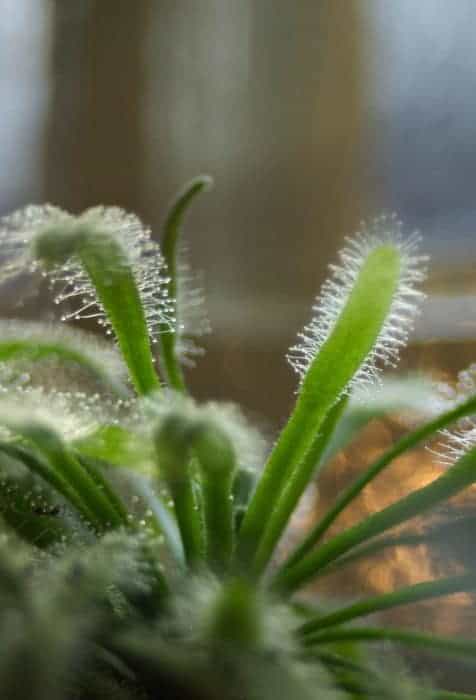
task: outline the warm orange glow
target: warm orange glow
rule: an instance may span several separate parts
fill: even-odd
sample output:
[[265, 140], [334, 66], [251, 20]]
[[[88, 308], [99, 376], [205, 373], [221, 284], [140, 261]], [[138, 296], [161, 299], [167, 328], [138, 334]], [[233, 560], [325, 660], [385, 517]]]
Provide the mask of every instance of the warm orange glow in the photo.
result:
[[[400, 587], [456, 573], [464, 568], [456, 553], [438, 542], [430, 547], [426, 545], [392, 547], [346, 567], [337, 573], [319, 580], [311, 590], [345, 598], [354, 599], [369, 595], [391, 591]], [[386, 419], [372, 422], [344, 454], [340, 454], [321, 477], [319, 495], [313, 490], [304, 507], [300, 511], [291, 531], [292, 543], [316, 521], [316, 516], [326, 510], [339, 491], [396, 440], [402, 433], [403, 421]], [[397, 460], [371, 483], [337, 521], [329, 534], [339, 531], [359, 521], [369, 514], [378, 511], [412, 491], [429, 483], [445, 470], [426, 448], [421, 448]], [[474, 598], [468, 594], [459, 594], [425, 603], [406, 606], [384, 614], [379, 618], [398, 626], [416, 626], [421, 629], [443, 634], [473, 636], [476, 629], [476, 608]], [[476, 514], [476, 487], [473, 487], [450, 502], [457, 507], [475, 505]], [[431, 513], [424, 519], [411, 521], [412, 532], [418, 532], [422, 525], [438, 520], [438, 513]]]

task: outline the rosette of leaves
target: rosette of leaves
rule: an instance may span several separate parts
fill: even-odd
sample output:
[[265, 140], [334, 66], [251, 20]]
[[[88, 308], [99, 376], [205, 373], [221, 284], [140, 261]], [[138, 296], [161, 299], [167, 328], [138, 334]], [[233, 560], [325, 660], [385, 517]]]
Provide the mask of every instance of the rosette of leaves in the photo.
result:
[[[439, 404], [433, 387], [410, 379], [385, 381], [379, 394], [373, 387], [385, 365], [394, 366], [417, 313], [426, 264], [416, 236], [405, 237], [396, 219], [381, 217], [348, 242], [314, 306], [313, 318], [288, 356], [299, 377], [295, 407], [270, 451], [236, 408], [213, 403], [198, 405], [188, 394], [180, 360], [188, 336], [186, 300], [201, 296], [180, 293], [182, 264], [178, 262], [180, 231], [187, 206], [208, 184], [208, 178], [197, 178], [184, 189], [166, 218], [160, 247], [137, 219], [116, 209], [98, 208], [75, 217], [52, 207], [30, 207], [0, 223], [4, 280], [24, 272], [49, 278], [59, 304], [68, 304], [62, 319], [97, 318], [116, 344], [108, 349], [84, 333], [63, 332], [41, 324], [3, 324], [0, 342], [0, 466], [2, 533], [0, 540], [0, 696], [10, 699], [159, 698], [290, 698], [472, 698], [436, 688], [407, 674], [396, 657], [381, 656], [377, 642], [393, 643], [474, 662], [476, 641], [434, 636], [410, 630], [364, 624], [366, 617], [380, 611], [476, 588], [476, 574], [470, 560], [465, 571], [337, 606], [319, 596], [311, 600], [301, 596], [302, 588], [353, 560], [398, 543], [391, 530], [441, 505], [476, 481], [476, 451], [470, 427], [463, 435], [460, 421], [476, 414], [475, 384], [449, 405]], [[332, 455], [374, 416], [402, 407], [418, 411], [424, 419], [373, 463], [336, 500], [284, 560], [277, 547], [308, 483], [320, 475]], [[456, 424], [458, 449], [446, 471], [434, 481], [329, 538], [328, 529], [359, 493], [400, 455]], [[54, 380], [77, 366], [89, 378], [83, 391], [59, 389]], [[365, 389], [364, 403], [356, 398]]]

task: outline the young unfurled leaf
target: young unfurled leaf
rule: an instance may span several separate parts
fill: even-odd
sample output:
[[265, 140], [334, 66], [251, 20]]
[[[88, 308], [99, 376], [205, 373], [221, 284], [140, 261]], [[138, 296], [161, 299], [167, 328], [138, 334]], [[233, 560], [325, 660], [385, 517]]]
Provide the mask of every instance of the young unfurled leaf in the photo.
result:
[[188, 208], [197, 195], [211, 186], [213, 180], [206, 176], [199, 176], [187, 184], [170, 209], [163, 227], [162, 248], [168, 271], [168, 295], [174, 305], [174, 327], [163, 324], [160, 340], [161, 348], [161, 360], [171, 388], [182, 392], [186, 387], [180, 364], [186, 364], [190, 356], [197, 354], [197, 348], [193, 341], [194, 337], [208, 332], [209, 328], [207, 319], [203, 312], [203, 299], [200, 291], [190, 274], [189, 266], [184, 259], [183, 248], [179, 247], [182, 222]]

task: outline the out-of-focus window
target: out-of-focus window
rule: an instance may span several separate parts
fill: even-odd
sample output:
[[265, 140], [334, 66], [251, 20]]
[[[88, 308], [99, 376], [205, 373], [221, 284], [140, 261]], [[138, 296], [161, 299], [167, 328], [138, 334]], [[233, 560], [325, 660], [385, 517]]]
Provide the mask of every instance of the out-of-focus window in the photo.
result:
[[476, 258], [476, 45], [474, 40], [476, 21], [476, 3], [472, 0], [449, 2], [445, 0], [400, 0], [396, 2], [372, 0], [366, 5], [370, 30], [369, 73], [374, 99], [371, 109], [377, 128], [378, 149], [376, 155], [376, 191], [381, 202], [399, 213], [406, 223], [424, 231], [426, 246], [435, 254], [435, 258], [448, 263]]
[[45, 0], [0, 0], [0, 207], [2, 212], [25, 203], [25, 199], [38, 199], [41, 195], [41, 166], [42, 134], [45, 116], [48, 108], [49, 94], [47, 87], [49, 34], [51, 4]]

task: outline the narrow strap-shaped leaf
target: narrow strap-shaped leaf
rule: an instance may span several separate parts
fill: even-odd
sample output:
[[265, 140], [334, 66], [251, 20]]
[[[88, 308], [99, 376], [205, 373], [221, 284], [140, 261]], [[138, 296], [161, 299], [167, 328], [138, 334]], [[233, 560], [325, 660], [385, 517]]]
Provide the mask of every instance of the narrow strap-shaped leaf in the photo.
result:
[[325, 568], [326, 576], [337, 569], [355, 562], [365, 557], [370, 557], [392, 547], [414, 547], [424, 544], [430, 547], [435, 547], [436, 551], [442, 546], [450, 551], [452, 559], [463, 562], [470, 568], [474, 567], [473, 545], [476, 526], [476, 515], [462, 516], [456, 505], [454, 511], [435, 524], [431, 524], [418, 533], [413, 531], [378, 537], [352, 549], [349, 553], [340, 557]]
[[[49, 465], [36, 463], [35, 456], [30, 457], [13, 450], [9, 455], [0, 446], [0, 466], [1, 470], [0, 509], [1, 519], [23, 539], [36, 547], [43, 548], [64, 540], [74, 534], [77, 539], [78, 534], [87, 535], [80, 519], [80, 514], [64, 508], [65, 503], [63, 494], [51, 486], [44, 477]], [[26, 461], [35, 463], [36, 469], [28, 468]], [[44, 474], [40, 479], [38, 475], [41, 469]], [[23, 464], [24, 470], [18, 467]]]
[[243, 468], [238, 465], [232, 485], [232, 493], [234, 517], [234, 524], [235, 534], [239, 532], [246, 510], [248, 504], [255, 487], [258, 476], [256, 470], [247, 468]]
[[243, 561], [253, 561], [254, 572], [260, 572], [266, 564], [275, 544], [271, 538], [262, 547], [264, 530], [286, 483], [290, 480], [297, 485], [292, 496], [297, 503], [304, 481], [300, 467], [308, 469], [304, 458], [319, 434], [324, 420], [374, 347], [391, 306], [400, 280], [400, 257], [398, 249], [390, 244], [383, 244], [370, 252], [362, 266], [344, 307], [329, 336], [305, 374], [295, 407], [272, 452], [241, 526], [238, 554]]
[[293, 552], [284, 564], [282, 568], [288, 568], [296, 564], [311, 550], [340, 514], [361, 492], [367, 485], [397, 458], [406, 451], [415, 447], [422, 442], [430, 438], [439, 431], [463, 417], [473, 414], [476, 410], [476, 396], [472, 396], [470, 399], [449, 411], [426, 423], [402, 438], [372, 464], [369, 468], [338, 496], [334, 504], [324, 516], [316, 524]]
[[292, 591], [316, 575], [328, 564], [358, 545], [383, 533], [388, 529], [412, 518], [446, 500], [476, 481], [476, 447], [458, 460], [459, 461], [431, 483], [413, 492], [382, 510], [369, 516], [359, 523], [338, 534], [301, 559], [292, 567], [281, 569], [274, 579], [274, 587], [280, 590]]
[[98, 488], [104, 496], [109, 502], [112, 508], [116, 511], [117, 515], [121, 520], [122, 524], [126, 526], [130, 524], [127, 510], [124, 504], [102, 472], [103, 466], [96, 460], [73, 453], [79, 462], [87, 472]]
[[314, 650], [312, 654], [303, 654], [303, 658], [307, 661], [319, 660], [329, 666], [338, 669], [360, 673], [368, 674], [370, 673], [370, 669], [348, 658], [332, 652], [318, 648]]
[[349, 553], [340, 557], [325, 567], [325, 571], [326, 575], [337, 569], [355, 562], [365, 557], [372, 556], [390, 547], [403, 546], [417, 546], [424, 543], [428, 543], [429, 537], [422, 533], [403, 533], [399, 535], [390, 535], [386, 537], [378, 537], [352, 549]]
[[125, 251], [113, 234], [100, 224], [96, 226], [91, 222], [83, 222], [71, 227], [58, 225], [50, 227], [38, 235], [35, 241], [35, 255], [49, 264], [60, 264], [72, 256], [76, 256], [96, 291], [99, 301], [114, 332], [135, 388], [140, 395], [160, 388], [159, 379], [155, 370], [145, 313], [135, 279]]
[[101, 477], [94, 471], [94, 476], [90, 473], [93, 471], [91, 465], [85, 467], [63, 441], [51, 430], [39, 425], [29, 425], [22, 428], [22, 434], [30, 441], [45, 455], [56, 471], [62, 473], [77, 492], [82, 500], [94, 514], [102, 529], [106, 530], [124, 525], [124, 519], [109, 498], [110, 489], [106, 487]]
[[61, 475], [63, 480], [69, 483], [72, 489], [78, 494], [79, 498], [93, 516], [96, 524], [102, 530], [107, 530], [111, 528], [120, 526], [124, 522], [103, 491], [103, 489], [82, 465], [57, 434], [49, 428], [39, 424], [33, 423], [17, 426], [16, 432], [24, 437], [38, 449], [41, 454], [45, 457], [57, 474]]
[[[162, 251], [166, 262], [169, 279], [168, 284], [169, 299], [177, 301], [177, 267], [178, 245], [184, 216], [190, 205], [197, 195], [211, 186], [212, 182], [211, 178], [207, 176], [198, 176], [188, 183], [172, 205], [164, 223], [162, 241]], [[164, 324], [159, 339], [161, 350], [161, 362], [170, 387], [181, 392], [185, 391], [185, 382], [180, 364], [176, 352], [176, 330]]]
[[331, 438], [333, 432], [345, 408], [348, 397], [344, 396], [331, 408], [322, 425], [321, 429], [298, 468], [297, 473], [290, 476], [288, 483], [284, 488], [275, 508], [270, 517], [266, 527], [260, 547], [256, 555], [256, 573], [262, 571], [268, 560], [276, 544], [284, 530], [300, 498], [311, 478], [316, 478], [324, 464], [321, 459]]
[[476, 577], [474, 573], [449, 577], [434, 581], [423, 582], [399, 589], [390, 593], [374, 596], [340, 609], [332, 613], [309, 620], [299, 628], [299, 634], [307, 638], [325, 628], [336, 626], [361, 617], [385, 610], [416, 602], [423, 601], [456, 593], [476, 590]]
[[421, 647], [428, 651], [446, 656], [450, 655], [470, 660], [476, 664], [476, 640], [468, 640], [460, 638], [454, 638], [417, 632], [405, 629], [386, 627], [368, 627], [344, 628], [338, 627], [334, 629], [329, 629], [307, 636], [303, 642], [306, 647], [312, 647], [316, 645], [350, 641], [377, 642], [395, 641], [411, 647]]

